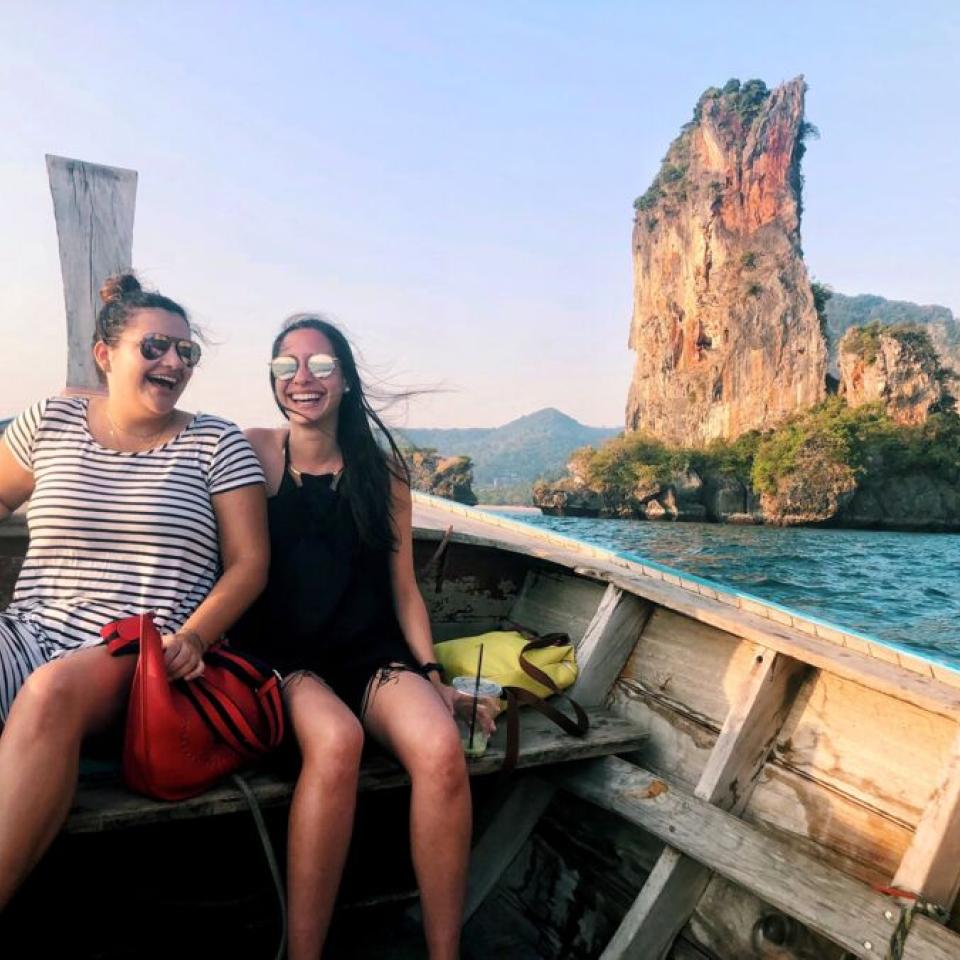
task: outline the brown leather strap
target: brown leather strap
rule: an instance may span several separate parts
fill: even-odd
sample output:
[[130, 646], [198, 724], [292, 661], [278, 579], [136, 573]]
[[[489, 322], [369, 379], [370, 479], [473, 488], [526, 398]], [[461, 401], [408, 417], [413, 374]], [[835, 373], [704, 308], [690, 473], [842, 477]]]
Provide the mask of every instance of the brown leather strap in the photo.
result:
[[537, 648], [555, 645], [571, 645], [571, 640], [569, 634], [562, 632], [553, 632], [541, 635], [531, 629], [509, 620], [504, 619], [501, 623], [503, 629], [517, 632], [525, 639], [532, 643], [536, 643]]
[[500, 773], [508, 773], [515, 768], [519, 755], [519, 706], [528, 706], [549, 719], [567, 733], [573, 736], [582, 737], [589, 732], [589, 719], [582, 706], [570, 697], [561, 693], [561, 697], [570, 704], [576, 716], [576, 720], [571, 719], [551, 704], [524, 688], [507, 686], [502, 689], [507, 701], [507, 733], [504, 762]]

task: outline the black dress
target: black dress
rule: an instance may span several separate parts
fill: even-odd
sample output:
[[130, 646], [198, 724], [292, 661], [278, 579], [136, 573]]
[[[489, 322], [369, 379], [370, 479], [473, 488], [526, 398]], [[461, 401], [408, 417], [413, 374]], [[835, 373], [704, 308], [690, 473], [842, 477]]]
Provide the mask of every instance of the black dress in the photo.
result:
[[[289, 469], [289, 452], [287, 448], [281, 488], [268, 501], [271, 559], [267, 588], [230, 634], [239, 647], [258, 655], [285, 676], [304, 670], [318, 674], [359, 717], [363, 714], [369, 681], [383, 668], [416, 669], [416, 663], [403, 636], [394, 611], [389, 565], [390, 551], [374, 549], [362, 543], [346, 497], [340, 495], [336, 475], [302, 475], [300, 487], [293, 481]], [[382, 671], [379, 680], [383, 683], [394, 671]]]

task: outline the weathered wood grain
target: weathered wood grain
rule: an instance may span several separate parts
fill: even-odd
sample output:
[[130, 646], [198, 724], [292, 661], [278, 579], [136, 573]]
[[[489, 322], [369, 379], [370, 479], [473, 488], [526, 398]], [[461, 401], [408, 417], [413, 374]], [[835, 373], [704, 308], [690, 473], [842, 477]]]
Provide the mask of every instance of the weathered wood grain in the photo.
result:
[[931, 797], [910, 844], [904, 855], [894, 879], [893, 886], [907, 890], [950, 911], [960, 889], [960, 732], [954, 742], [949, 763], [942, 769], [940, 782]]
[[960, 717], [960, 689], [851, 648], [806, 634], [793, 627], [767, 619], [706, 596], [699, 596], [672, 585], [637, 576], [614, 574], [609, 580], [676, 612], [745, 640], [765, 646], [824, 671], [954, 720]]
[[[743, 813], [743, 818], [787, 835], [826, 862], [869, 883], [889, 883], [912, 836], [911, 828], [872, 805], [854, 799], [782, 764], [778, 750], [765, 767]], [[657, 700], [649, 694], [620, 681], [610, 708], [636, 722], [648, 734], [639, 763], [659, 776], [692, 793], [706, 765], [718, 733]]]
[[[908, 825], [916, 825], [950, 755], [957, 722], [822, 670], [802, 688], [776, 742], [776, 758], [811, 781], [845, 794]], [[751, 644], [667, 610], [658, 609], [644, 633], [644, 638], [623, 671], [623, 683], [639, 684], [650, 696], [709, 727], [719, 727], [729, 707], [731, 696], [749, 667]]]
[[589, 664], [589, 670], [581, 670], [570, 694], [577, 700], [586, 705], [598, 705], [604, 702], [635, 646], [653, 611], [652, 605], [631, 594], [610, 585], [606, 589], [592, 621], [585, 632], [577, 648], [578, 664]]
[[48, 155], [46, 159], [58, 235], [67, 324], [68, 360], [67, 389], [81, 392], [99, 392], [101, 388], [91, 351], [99, 302], [98, 293], [103, 281], [109, 276], [131, 267], [137, 172]]
[[[612, 810], [728, 879], [841, 946], [862, 960], [874, 960], [883, 954], [894, 930], [899, 908], [890, 899], [799, 850], [783, 839], [773, 837], [704, 801], [680, 791], [641, 768], [609, 756], [567, 769], [554, 770], [548, 775], [567, 790], [606, 809]], [[923, 917], [916, 917], [913, 922], [903, 955], [904, 960], [944, 960], [960, 956], [960, 936]]]
[[[714, 873], [705, 892], [698, 903], [694, 915], [676, 943], [681, 945], [686, 938], [692, 940], [707, 951], [709, 956], [728, 960], [849, 960], [846, 951], [788, 917], [745, 890]], [[789, 924], [781, 944], [770, 943], [770, 938], [758, 936], [756, 928], [771, 916]]]
[[509, 620], [542, 634], [556, 632], [567, 633], [574, 644], [579, 644], [595, 617], [606, 589], [604, 584], [562, 573], [539, 569], [530, 571], [519, 595], [509, 614]]
[[472, 917], [497, 883], [506, 868], [514, 859], [528, 840], [531, 832], [553, 798], [556, 786], [531, 775], [526, 775], [513, 784], [497, 812], [471, 852], [471, 861], [464, 906], [464, 921]]
[[[694, 792], [696, 797], [737, 814], [744, 807], [808, 668], [804, 664], [760, 647], [753, 647], [751, 654], [752, 665], [739, 693], [733, 700], [722, 729]], [[617, 960], [628, 957], [663, 958], [692, 914], [710, 879], [710, 869], [669, 847], [664, 852], [603, 954], [604, 960]]]

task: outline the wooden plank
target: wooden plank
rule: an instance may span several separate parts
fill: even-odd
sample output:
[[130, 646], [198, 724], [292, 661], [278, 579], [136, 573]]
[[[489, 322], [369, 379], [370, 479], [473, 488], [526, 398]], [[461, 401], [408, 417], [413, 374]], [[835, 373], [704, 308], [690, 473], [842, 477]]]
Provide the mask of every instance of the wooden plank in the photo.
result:
[[[810, 780], [878, 809], [911, 828], [919, 822], [928, 797], [938, 785], [941, 771], [949, 761], [957, 729], [957, 722], [856, 683], [821, 670], [803, 688], [783, 726], [775, 758]], [[750, 666], [754, 645], [677, 613], [659, 608], [644, 632], [643, 641], [623, 671], [618, 689], [636, 684], [661, 703], [712, 728], [722, 725], [734, 694]]]
[[[604, 587], [585, 580], [575, 580], [578, 587], [588, 583], [591, 591], [574, 594], [579, 603], [573, 610], [579, 613], [584, 603], [594, 602], [594, 614], [584, 629], [577, 657], [579, 672], [574, 691], [580, 703], [588, 709], [603, 702], [612, 683], [630, 654], [648, 614], [635, 597], [614, 587]], [[477, 844], [471, 857], [467, 899], [464, 917], [465, 922], [476, 911], [527, 840], [555, 793], [556, 787], [547, 781], [537, 780], [516, 785], [516, 796], [508, 795], [500, 812], [491, 822]], [[520, 617], [538, 615], [540, 624], [553, 624], [552, 628], [570, 631], [565, 622], [547, 608], [547, 600], [574, 579], [570, 577], [559, 578], [537, 574], [525, 587], [512, 618], [526, 624]], [[569, 596], [562, 592], [558, 595], [565, 597], [565, 610], [570, 611]], [[512, 838], [508, 845], [500, 840], [505, 834]], [[603, 591], [598, 603], [597, 591]]]
[[606, 590], [605, 584], [561, 572], [556, 573], [546, 570], [530, 570], [521, 592], [508, 615], [509, 620], [542, 634], [560, 632], [568, 634], [573, 642], [578, 645], [589, 627], [596, 619], [598, 609]]
[[[845, 950], [791, 918], [780, 913], [748, 891], [714, 874], [689, 923], [676, 942], [671, 958], [675, 957], [676, 947], [688, 939], [707, 951], [709, 957], [727, 960], [826, 960], [850, 960]], [[775, 944], [757, 930], [772, 917], [780, 919], [783, 943]], [[886, 960], [881, 952], [876, 960]]]
[[949, 762], [944, 768], [941, 780], [931, 797], [910, 844], [903, 857], [893, 882], [894, 886], [909, 891], [950, 911], [960, 889], [960, 732], [958, 732]]
[[505, 870], [514, 859], [527, 841], [531, 832], [552, 800], [556, 790], [554, 785], [529, 774], [512, 784], [499, 809], [472, 850], [464, 908], [464, 923], [474, 914], [496, 885]]
[[[899, 916], [895, 902], [802, 851], [785, 840], [771, 836], [704, 801], [678, 790], [645, 770], [617, 758], [609, 757], [548, 773], [549, 777], [575, 795], [615, 812], [841, 946], [862, 960], [873, 960], [884, 955]], [[902, 956], [904, 960], [945, 960], [960, 957], [960, 936], [924, 917], [914, 918]]]
[[[829, 787], [781, 763], [779, 745], [755, 787], [743, 815], [747, 821], [785, 835], [831, 865], [869, 884], [889, 884], [913, 835], [912, 829], [883, 811]], [[717, 735], [620, 680], [610, 707], [642, 726], [647, 736], [640, 762], [647, 770], [691, 793], [704, 770]], [[804, 698], [809, 682], [797, 698]]]
[[868, 655], [804, 633], [794, 628], [741, 610], [719, 601], [637, 575], [625, 576], [621, 573], [611, 575], [611, 582], [677, 612], [741, 638], [770, 648], [829, 673], [855, 681], [870, 688], [954, 720], [960, 718], [960, 689], [894, 664], [874, 659]]
[[[738, 814], [746, 804], [756, 779], [763, 767], [807, 670], [807, 665], [756, 646], [752, 652], [752, 667], [737, 698], [732, 703], [722, 729], [694, 793], [695, 797]], [[709, 869], [671, 848], [666, 848], [603, 954], [604, 960], [617, 960], [628, 957], [663, 958], [693, 913], [712, 876]]]
[[578, 663], [590, 663], [589, 671], [581, 670], [571, 692], [572, 697], [584, 704], [598, 705], [603, 702], [622, 670], [654, 610], [653, 605], [612, 585], [608, 585], [593, 620], [585, 632], [577, 650]]
[[105, 278], [132, 266], [132, 245], [137, 176], [135, 171], [98, 165], [48, 154], [46, 160], [57, 228], [66, 311], [68, 354], [67, 389], [73, 392], [98, 392], [102, 390], [91, 351], [99, 302], [99, 290]]
[[[126, 791], [111, 778], [105, 782], [82, 782], [65, 829], [72, 833], [96, 832], [170, 820], [195, 818], [247, 809], [242, 795], [234, 786], [224, 785], [193, 799], [175, 803], [151, 800]], [[590, 731], [583, 739], [561, 734], [547, 718], [529, 711], [521, 714], [519, 768], [528, 768], [637, 749], [645, 739], [636, 725], [605, 710], [589, 709]], [[379, 756], [365, 762], [361, 769], [359, 790], [364, 791], [386, 789], [409, 783], [405, 771], [389, 757]], [[293, 789], [293, 782], [265, 773], [252, 776], [251, 785], [259, 802], [265, 806], [281, 804], [288, 801]], [[500, 729], [492, 739], [485, 756], [468, 761], [471, 777], [500, 771], [504, 756], [505, 729]]]
[[784, 720], [808, 671], [806, 664], [770, 650], [757, 647], [754, 652], [754, 665], [739, 695], [732, 705], [696, 790], [695, 796], [738, 814], [746, 804], [753, 786], [779, 734]]

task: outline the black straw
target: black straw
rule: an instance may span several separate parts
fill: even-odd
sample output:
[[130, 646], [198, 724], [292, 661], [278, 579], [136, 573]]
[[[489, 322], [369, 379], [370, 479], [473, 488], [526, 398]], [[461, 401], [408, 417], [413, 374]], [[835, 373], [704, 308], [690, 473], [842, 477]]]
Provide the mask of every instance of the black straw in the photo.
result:
[[479, 687], [481, 675], [484, 646], [482, 642], [479, 647], [479, 651], [477, 671], [475, 682], [474, 701], [473, 700], [469, 739], [469, 749], [474, 750], [474, 734], [477, 715], [478, 699]]

